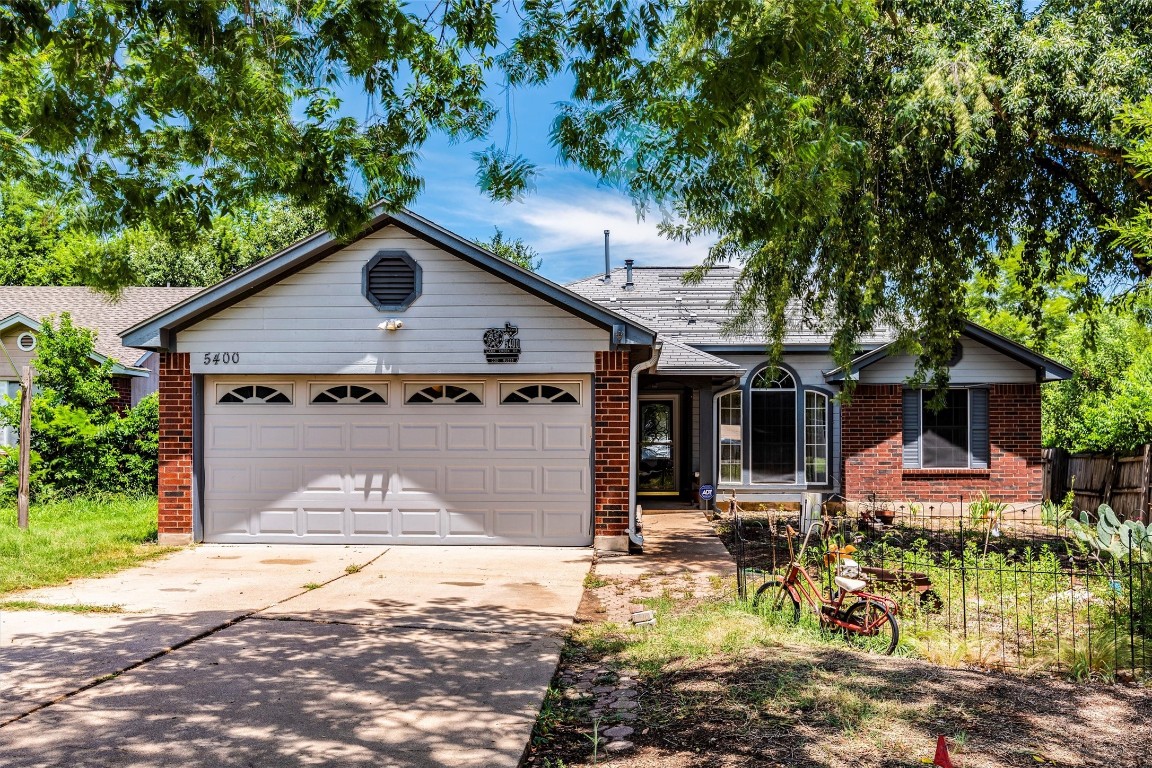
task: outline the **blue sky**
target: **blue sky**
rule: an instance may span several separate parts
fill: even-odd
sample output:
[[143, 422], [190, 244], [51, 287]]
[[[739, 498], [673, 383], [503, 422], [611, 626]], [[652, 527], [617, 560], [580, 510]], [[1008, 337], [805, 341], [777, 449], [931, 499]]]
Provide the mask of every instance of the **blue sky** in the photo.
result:
[[[571, 79], [564, 77], [544, 88], [518, 89], [511, 101], [511, 123], [508, 119], [503, 93], [494, 100], [501, 110], [488, 141], [453, 145], [439, 137], [430, 140], [421, 153], [420, 171], [425, 179], [425, 188], [410, 209], [469, 239], [487, 239], [498, 226], [507, 237], [520, 237], [539, 252], [543, 260], [540, 274], [561, 284], [597, 273], [603, 270], [603, 229], [611, 230], [613, 266], [622, 266], [625, 258], [634, 258], [638, 265], [689, 265], [699, 263], [706, 255], [709, 242], [694, 242], [688, 245], [667, 240], [658, 233], [655, 220], [638, 221], [630, 199], [620, 191], [598, 185], [594, 177], [574, 167], [561, 165], [548, 140], [548, 131], [555, 113], [555, 104], [570, 97]], [[492, 203], [477, 188], [472, 153], [494, 142], [502, 148], [507, 140], [511, 151], [522, 153], [541, 168], [535, 190], [520, 203]]]

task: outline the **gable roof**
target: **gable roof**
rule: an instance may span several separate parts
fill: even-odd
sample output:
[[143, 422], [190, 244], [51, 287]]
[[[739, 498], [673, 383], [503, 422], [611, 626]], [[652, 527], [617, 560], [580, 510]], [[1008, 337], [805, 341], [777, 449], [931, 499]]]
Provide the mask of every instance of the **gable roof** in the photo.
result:
[[121, 333], [125, 345], [143, 349], [172, 349], [178, 332], [214, 314], [345, 247], [351, 243], [387, 226], [395, 226], [564, 310], [612, 332], [613, 344], [652, 344], [656, 334], [637, 320], [622, 315], [527, 270], [407, 210], [388, 212], [378, 203], [372, 218], [356, 238], [350, 241], [339, 241], [327, 231], [316, 233], [183, 301], [166, 310], [145, 318]]
[[[0, 319], [0, 333], [12, 328], [24, 328], [35, 333], [39, 333], [43, 327], [41, 323], [18, 312]], [[145, 377], [149, 375], [147, 370], [134, 367], [126, 366], [113, 360], [112, 373], [131, 376], [141, 376]], [[14, 366], [12, 359], [5, 348], [4, 360], [0, 362], [0, 370]], [[95, 351], [89, 357], [98, 364], [102, 364], [110, 358]], [[12, 374], [19, 376], [21, 371], [13, 370]]]
[[660, 336], [661, 352], [656, 367], [656, 374], [679, 374], [725, 376], [742, 376], [746, 369], [736, 363], [714, 356], [683, 343], [673, 338]]
[[201, 288], [173, 288], [127, 287], [114, 300], [107, 295], [84, 287], [20, 286], [0, 286], [0, 318], [9, 318], [17, 314], [35, 322], [34, 330], [39, 330], [39, 323], [43, 318], [68, 312], [74, 324], [96, 331], [95, 351], [99, 354], [126, 368], [134, 368], [141, 357], [140, 351], [122, 344], [118, 335], [121, 330], [161, 311], [199, 292]]
[[[1073, 370], [1048, 357], [1035, 352], [1020, 344], [974, 323], [967, 322], [961, 335], [981, 343], [998, 352], [1036, 371], [1038, 383], [1064, 380], [1072, 377]], [[849, 366], [843, 366], [824, 373], [824, 379], [830, 383], [842, 383], [847, 378], [857, 378], [861, 370], [887, 357], [895, 351], [893, 344], [888, 344], [857, 357]]]
[[[661, 340], [672, 338], [693, 346], [707, 348], [749, 347], [763, 350], [768, 343], [767, 335], [751, 333], [728, 334], [724, 328], [731, 316], [730, 303], [734, 297], [740, 269], [721, 265], [710, 270], [698, 284], [684, 284], [683, 277], [693, 267], [634, 267], [632, 288], [626, 287], [626, 268], [616, 268], [610, 272], [611, 280], [605, 283], [601, 274], [568, 284], [569, 289], [621, 315], [632, 318], [658, 331]], [[789, 312], [784, 340], [785, 347], [827, 347], [832, 334], [806, 323], [798, 309]], [[892, 341], [896, 335], [885, 329], [863, 336], [859, 341], [865, 349]]]

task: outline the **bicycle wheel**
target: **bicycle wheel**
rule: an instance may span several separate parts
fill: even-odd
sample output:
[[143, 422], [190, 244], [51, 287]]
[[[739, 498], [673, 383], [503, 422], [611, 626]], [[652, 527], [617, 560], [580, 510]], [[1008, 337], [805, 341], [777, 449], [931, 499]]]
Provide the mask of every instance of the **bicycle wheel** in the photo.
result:
[[843, 615], [846, 622], [862, 627], [870, 626], [873, 634], [864, 634], [861, 630], [845, 629], [846, 636], [856, 644], [873, 651], [889, 655], [893, 653], [899, 642], [899, 627], [896, 619], [885, 605], [877, 601], [861, 600], [847, 607]]
[[762, 615], [770, 617], [793, 624], [798, 623], [800, 615], [800, 604], [791, 592], [785, 589], [781, 580], [777, 578], [768, 581], [759, 587], [754, 597], [753, 606], [759, 610]]

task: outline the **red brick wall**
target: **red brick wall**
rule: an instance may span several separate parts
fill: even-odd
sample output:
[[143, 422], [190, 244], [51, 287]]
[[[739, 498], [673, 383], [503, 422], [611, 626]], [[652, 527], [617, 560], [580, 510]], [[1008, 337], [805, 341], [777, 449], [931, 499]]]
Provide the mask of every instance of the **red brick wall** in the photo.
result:
[[131, 396], [131, 390], [132, 378], [124, 376], [112, 376], [112, 383], [115, 393], [112, 402], [114, 407], [119, 413], [123, 413], [132, 407]]
[[159, 507], [158, 530], [161, 535], [191, 535], [193, 531], [192, 484], [193, 460], [193, 425], [192, 379], [189, 355], [185, 353], [161, 353], [159, 365]]
[[853, 394], [851, 404], [842, 410], [842, 442], [844, 495], [852, 500], [862, 500], [872, 493], [886, 499], [916, 501], [955, 501], [962, 494], [967, 501], [985, 491], [1002, 501], [1033, 502], [1041, 500], [1040, 388], [1038, 384], [1001, 384], [992, 386], [989, 393], [989, 423], [990, 461], [988, 470], [951, 469], [902, 469], [902, 387], [898, 385], [858, 385]]
[[628, 523], [629, 469], [629, 409], [630, 387], [627, 351], [596, 352], [595, 363], [593, 418], [594, 426], [594, 532], [596, 537], [626, 535]]

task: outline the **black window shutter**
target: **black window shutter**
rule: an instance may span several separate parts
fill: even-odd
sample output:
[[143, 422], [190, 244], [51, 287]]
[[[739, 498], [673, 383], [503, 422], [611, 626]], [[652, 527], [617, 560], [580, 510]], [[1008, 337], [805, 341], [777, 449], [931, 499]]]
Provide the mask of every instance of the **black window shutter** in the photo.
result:
[[970, 422], [971, 426], [970, 437], [970, 464], [971, 468], [985, 469], [989, 467], [990, 456], [988, 415], [989, 407], [989, 393], [987, 389], [972, 389], [970, 393]]
[[921, 453], [920, 449], [921, 433], [921, 394], [919, 390], [911, 389], [904, 389], [903, 394], [903, 468], [919, 468], [921, 464]]

